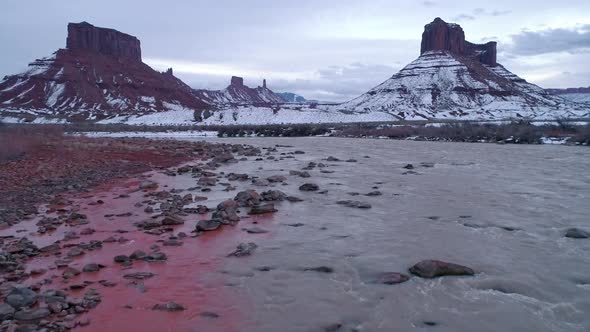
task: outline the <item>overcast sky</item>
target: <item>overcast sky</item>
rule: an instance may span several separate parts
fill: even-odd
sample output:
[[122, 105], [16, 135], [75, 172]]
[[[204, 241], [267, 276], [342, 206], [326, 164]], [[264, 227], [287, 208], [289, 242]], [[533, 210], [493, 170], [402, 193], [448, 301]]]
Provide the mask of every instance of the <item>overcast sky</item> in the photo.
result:
[[353, 98], [385, 80], [419, 55], [421, 34], [425, 25], [438, 16], [447, 21], [461, 24], [469, 41], [480, 42], [495, 40], [499, 42], [499, 62], [518, 75], [543, 87], [567, 87], [590, 86], [590, 0], [541, 1], [419, 0], [394, 1], [390, 0], [299, 0], [263, 1], [259, 0], [141, 1], [103, 0], [99, 1], [65, 0], [0, 0], [0, 77], [22, 71], [30, 61], [49, 54], [65, 45], [67, 23], [85, 21], [98, 26], [113, 28], [138, 37], [141, 41], [143, 61], [160, 71], [172, 66], [176, 75], [195, 88], [221, 89], [227, 85], [231, 75], [243, 76], [247, 85], [258, 86], [263, 78], [267, 78], [269, 87], [275, 91], [288, 91], [300, 94], [310, 99], [341, 101]]

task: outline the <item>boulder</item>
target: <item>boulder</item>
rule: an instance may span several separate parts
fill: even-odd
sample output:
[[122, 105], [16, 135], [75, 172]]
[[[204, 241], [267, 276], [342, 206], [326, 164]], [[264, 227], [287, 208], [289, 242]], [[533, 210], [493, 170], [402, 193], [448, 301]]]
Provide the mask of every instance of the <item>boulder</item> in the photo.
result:
[[275, 175], [267, 178], [267, 180], [271, 183], [284, 182], [286, 179], [286, 177], [281, 175]]
[[33, 321], [42, 319], [47, 317], [51, 315], [51, 311], [47, 308], [36, 308], [38, 309], [21, 310], [15, 313], [13, 318], [19, 321]]
[[217, 220], [199, 220], [197, 223], [196, 227], [196, 231], [212, 231], [217, 229], [221, 226], [221, 222]]
[[240, 192], [235, 196], [234, 200], [238, 203], [238, 205], [242, 207], [251, 206], [252, 206], [259, 203], [261, 199], [260, 195], [255, 191], [253, 190], [248, 190]]
[[319, 186], [317, 184], [311, 183], [305, 183], [299, 187], [299, 190], [304, 191], [317, 191], [319, 190]]
[[158, 186], [158, 184], [152, 181], [142, 181], [139, 186], [140, 191], [141, 190], [156, 189]]
[[174, 225], [179, 225], [184, 224], [184, 221], [180, 218], [176, 216], [164, 216], [162, 220], [161, 219], [161, 224], [165, 226]]
[[270, 190], [261, 193], [261, 197], [263, 201], [283, 201], [287, 196], [284, 192], [277, 190]]
[[164, 304], [157, 304], [152, 307], [152, 310], [156, 310], [167, 311], [171, 312], [174, 311], [182, 311], [186, 309], [184, 306], [175, 302], [171, 301]]
[[85, 265], [82, 270], [84, 272], [96, 272], [105, 267], [104, 265], [95, 263], [91, 263]]
[[3, 321], [12, 319], [14, 315], [15, 311], [15, 310], [13, 307], [6, 303], [1, 303], [0, 306], [0, 321]]
[[342, 201], [338, 201], [337, 204], [342, 205], [348, 207], [363, 209], [370, 209], [371, 207], [372, 206], [368, 203], [358, 201], [348, 200], [340, 200]]
[[590, 238], [590, 232], [577, 228], [571, 228], [567, 230], [565, 234], [565, 237], [569, 238], [578, 239], [585, 239]]
[[13, 287], [4, 299], [5, 303], [16, 309], [18, 309], [31, 306], [37, 302], [38, 296], [34, 291], [29, 288], [18, 286], [17, 287]]
[[257, 215], [269, 213], [273, 213], [277, 211], [275, 208], [273, 203], [268, 203], [264, 204], [261, 204], [253, 206], [252, 207], [248, 214], [253, 215]]
[[237, 246], [236, 250], [229, 254], [228, 256], [240, 257], [247, 256], [251, 255], [254, 250], [258, 247], [255, 243], [249, 242], [251, 243], [241, 243]]
[[435, 260], [423, 260], [410, 268], [409, 271], [413, 274], [423, 278], [433, 278], [443, 276], [455, 276], [470, 275], [474, 275], [474, 272], [471, 268], [456, 264]]
[[409, 276], [400, 273], [394, 272], [387, 272], [380, 274], [377, 278], [376, 283], [385, 284], [390, 285], [402, 283], [409, 280]]

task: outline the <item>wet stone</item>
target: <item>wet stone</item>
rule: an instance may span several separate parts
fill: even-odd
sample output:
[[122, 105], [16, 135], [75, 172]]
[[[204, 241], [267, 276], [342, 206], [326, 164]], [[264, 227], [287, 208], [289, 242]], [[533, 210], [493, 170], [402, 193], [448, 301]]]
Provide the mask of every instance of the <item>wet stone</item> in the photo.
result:
[[157, 304], [152, 307], [152, 310], [169, 311], [169, 312], [178, 311], [182, 311], [186, 309], [184, 306], [175, 302], [171, 301], [164, 304]]
[[14, 314], [14, 318], [19, 321], [33, 321], [42, 319], [51, 315], [50, 309], [46, 308], [39, 308], [37, 309], [23, 310], [19, 311]]
[[237, 246], [236, 250], [229, 254], [228, 256], [240, 257], [247, 256], [251, 255], [254, 250], [258, 247], [255, 243], [249, 242], [251, 243], [241, 243]]
[[413, 274], [423, 278], [434, 278], [442, 276], [469, 276], [474, 275], [474, 271], [470, 268], [461, 265], [435, 260], [423, 260], [410, 268], [409, 271]]
[[129, 257], [125, 255], [118, 255], [114, 257], [114, 261], [118, 263], [122, 263], [130, 261], [130, 257]]
[[170, 240], [166, 240], [161, 243], [165, 246], [179, 246], [183, 245], [183, 242], [179, 240], [175, 239], [168, 239]]
[[68, 279], [69, 279], [80, 274], [81, 272], [78, 270], [72, 267], [66, 267], [62, 274], [63, 278]]
[[305, 268], [304, 271], [310, 271], [324, 273], [333, 273], [334, 271], [334, 269], [330, 267], [326, 266], [319, 266], [317, 267]]
[[184, 221], [180, 218], [176, 216], [166, 216], [161, 220], [161, 224], [166, 226], [171, 225], [179, 225], [184, 224]]
[[85, 265], [82, 270], [84, 272], [96, 272], [105, 267], [104, 265], [95, 263], [91, 263]]
[[197, 223], [196, 227], [196, 231], [212, 231], [217, 229], [221, 226], [221, 222], [217, 220], [199, 220]]
[[249, 212], [248, 214], [253, 215], [257, 215], [269, 213], [273, 213], [277, 211], [275, 208], [273, 203], [265, 203], [267, 204], [262, 204], [253, 206]]
[[577, 228], [571, 228], [567, 230], [565, 234], [565, 237], [575, 239], [586, 239], [590, 238], [590, 232]]
[[251, 227], [249, 228], [244, 228], [242, 229], [248, 233], [253, 234], [261, 234], [268, 233], [268, 231], [264, 229], [257, 227]]
[[319, 190], [319, 186], [317, 184], [311, 183], [305, 183], [299, 187], [299, 190], [304, 191], [317, 191]]
[[17, 309], [30, 306], [36, 303], [38, 298], [38, 294], [29, 288], [17, 286], [11, 289], [10, 291], [4, 299], [5, 303], [9, 304], [12, 307]]
[[158, 184], [152, 181], [142, 181], [139, 185], [139, 189], [143, 190], [152, 189], [156, 189], [158, 186]]
[[286, 177], [281, 175], [275, 175], [267, 178], [267, 180], [271, 183], [283, 182], [286, 181]]
[[1, 303], [0, 306], [0, 321], [3, 321], [12, 319], [14, 315], [15, 311], [15, 310], [13, 307], [6, 303]]
[[368, 203], [358, 201], [348, 200], [341, 200], [343, 201], [338, 201], [337, 204], [342, 205], [347, 207], [363, 209], [370, 209], [371, 207], [372, 206]]
[[205, 311], [198, 314], [202, 317], [205, 318], [213, 319], [221, 317], [220, 316], [219, 314], [212, 312]]
[[80, 256], [84, 254], [84, 251], [79, 247], [75, 247], [71, 249], [67, 254], [68, 257], [75, 257]]
[[312, 176], [306, 171], [301, 171], [291, 170], [289, 173], [289, 174], [294, 176], [298, 176], [302, 178], [308, 178]]
[[[135, 250], [129, 257], [128, 259], [123, 258], [125, 257], [121, 257], [118, 259], [123, 259], [123, 261], [131, 259], [132, 260], [140, 260], [146, 257], [147, 254], [144, 251], [140, 250]], [[117, 257], [119, 257], [118, 255]]]
[[400, 273], [394, 272], [386, 272], [378, 276], [376, 282], [382, 284], [390, 285], [402, 283], [409, 280], [409, 276]]
[[150, 272], [135, 272], [133, 273], [125, 274], [123, 277], [127, 279], [134, 279], [141, 280], [150, 278], [156, 275]]

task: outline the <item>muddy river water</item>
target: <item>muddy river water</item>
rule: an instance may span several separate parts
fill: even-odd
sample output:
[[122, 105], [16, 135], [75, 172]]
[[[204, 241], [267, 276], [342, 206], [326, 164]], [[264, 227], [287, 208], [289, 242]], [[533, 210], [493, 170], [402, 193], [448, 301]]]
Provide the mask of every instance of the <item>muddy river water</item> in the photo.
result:
[[[147, 251], [159, 238], [139, 231], [131, 224], [146, 218], [142, 207], [126, 218], [104, 218], [105, 214], [125, 213], [144, 198], [137, 190], [137, 180], [75, 199], [97, 232], [85, 237], [84, 241], [120, 234], [131, 241], [106, 245], [75, 260], [74, 267], [97, 261], [108, 267], [92, 275], [82, 274], [78, 278], [91, 281], [107, 279], [118, 283], [115, 287], [100, 288], [102, 303], [87, 314], [92, 324], [79, 330], [93, 331], [391, 331], [590, 331], [590, 239], [571, 239], [563, 236], [569, 227], [590, 228], [590, 150], [584, 147], [474, 144], [331, 138], [247, 138], [243, 139], [206, 139], [215, 142], [248, 144], [261, 147], [278, 147], [273, 159], [247, 160], [221, 167], [215, 172], [244, 173], [262, 178], [283, 174], [288, 180], [266, 187], [256, 187], [250, 181], [233, 183], [238, 189], [227, 193], [219, 184], [209, 193], [193, 192], [209, 199], [199, 203], [211, 207], [245, 189], [276, 189], [301, 198], [304, 202], [278, 202], [274, 214], [242, 219], [238, 225], [184, 240], [182, 246], [161, 248], [170, 257], [163, 263], [135, 263], [130, 270], [151, 272], [156, 275], [139, 286], [121, 278], [122, 267], [113, 264], [113, 256], [139, 249]], [[438, 259], [469, 266], [477, 273], [473, 277], [412, 278], [403, 284], [392, 285], [376, 284], [375, 277], [384, 272], [407, 272], [408, 268], [422, 259]], [[168, 190], [194, 188], [196, 180], [189, 175], [169, 176], [155, 172], [150, 178]], [[255, 242], [259, 247], [248, 257], [225, 257], [241, 242]], [[170, 313], [150, 310], [154, 304], [173, 300], [186, 306], [186, 311]], [[324, 163], [326, 167], [309, 170], [310, 179], [289, 175], [290, 170], [302, 170], [309, 162]], [[46, 246], [66, 232], [58, 230], [50, 235], [28, 237], [32, 240]], [[358, 209], [335, 204], [341, 200], [355, 200], [371, 204], [371, 209]], [[191, 215], [174, 231], [190, 233], [199, 218]], [[55, 259], [44, 257], [32, 259], [30, 268], [49, 266]], [[299, 191], [300, 184], [315, 182], [323, 193]], [[23, 222], [8, 232], [36, 229], [32, 223]], [[242, 229], [254, 225], [269, 232], [251, 235]], [[85, 202], [101, 198], [106, 204], [88, 206]], [[331, 273], [308, 270], [320, 266], [332, 268]], [[379, 190], [380, 196], [364, 195]], [[330, 155], [341, 161], [326, 161]], [[128, 198], [119, 198], [120, 193], [128, 193]], [[298, 149], [305, 154], [291, 154]], [[403, 167], [412, 163], [413, 169]]]

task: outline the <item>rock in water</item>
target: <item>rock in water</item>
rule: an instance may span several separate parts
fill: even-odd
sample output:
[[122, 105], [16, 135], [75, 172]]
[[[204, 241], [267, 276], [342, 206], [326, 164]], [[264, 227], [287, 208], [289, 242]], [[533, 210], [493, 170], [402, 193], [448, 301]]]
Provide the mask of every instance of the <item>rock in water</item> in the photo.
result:
[[92, 263], [85, 265], [82, 270], [84, 272], [96, 272], [105, 267], [104, 265], [95, 263]]
[[156, 275], [150, 272], [135, 272], [133, 273], [125, 274], [123, 277], [127, 279], [134, 279], [141, 280], [150, 278]]
[[380, 275], [379, 275], [377, 279], [377, 283], [389, 285], [397, 284], [402, 283], [409, 280], [409, 278], [407, 275], [395, 272], [387, 272]]
[[251, 255], [254, 250], [258, 247], [255, 243], [249, 242], [251, 243], [241, 243], [236, 247], [238, 248], [227, 256], [231, 256], [240, 257]]
[[470, 275], [474, 275], [474, 271], [470, 268], [461, 265], [435, 260], [423, 260], [410, 268], [409, 271], [413, 274], [423, 278], [433, 278], [443, 276], [453, 276]]
[[212, 231], [217, 229], [221, 226], [221, 222], [217, 220], [199, 220], [196, 226], [196, 231]]
[[166, 226], [167, 225], [179, 225], [184, 224], [184, 221], [180, 218], [176, 216], [166, 216], [161, 220], [161, 224]]
[[310, 271], [324, 273], [333, 273], [334, 271], [334, 269], [330, 267], [326, 266], [319, 266], [317, 267], [305, 268], [304, 271]]
[[252, 227], [250, 228], [246, 228], [242, 229], [244, 230], [248, 233], [253, 234], [261, 234], [268, 233], [268, 231], [264, 229], [257, 227]]
[[273, 203], [268, 203], [266, 204], [262, 204], [253, 206], [249, 212], [250, 215], [257, 215], [269, 213], [273, 213], [277, 211], [275, 208]]
[[307, 183], [302, 185], [299, 187], [299, 190], [304, 191], [317, 191], [319, 190], [319, 186], [316, 184], [311, 183]]
[[10, 291], [4, 299], [5, 303], [9, 304], [12, 308], [18, 309], [31, 306], [37, 302], [38, 296], [34, 291], [29, 288], [17, 286], [11, 289]]
[[577, 228], [571, 228], [566, 231], [565, 237], [569, 238], [578, 239], [585, 239], [590, 238], [590, 232]]
[[157, 304], [152, 307], [152, 310], [156, 310], [167, 311], [171, 312], [172, 311], [182, 311], [186, 309], [184, 306], [175, 302], [172, 301], [164, 304]]
[[6, 303], [1, 303], [0, 306], [0, 321], [9, 320], [13, 318], [15, 311], [15, 310], [13, 307]]
[[36, 308], [38, 309], [23, 310], [19, 311], [14, 314], [14, 318], [17, 320], [22, 321], [30, 321], [39, 320], [49, 316], [51, 313], [49, 309], [47, 308]]
[[158, 184], [152, 181], [144, 181], [140, 183], [139, 188], [139, 189], [143, 190], [152, 189], [156, 189], [158, 186]]
[[342, 205], [348, 207], [363, 209], [370, 209], [371, 207], [372, 206], [368, 203], [358, 201], [346, 200], [341, 200], [343, 201], [338, 201], [337, 204]]

